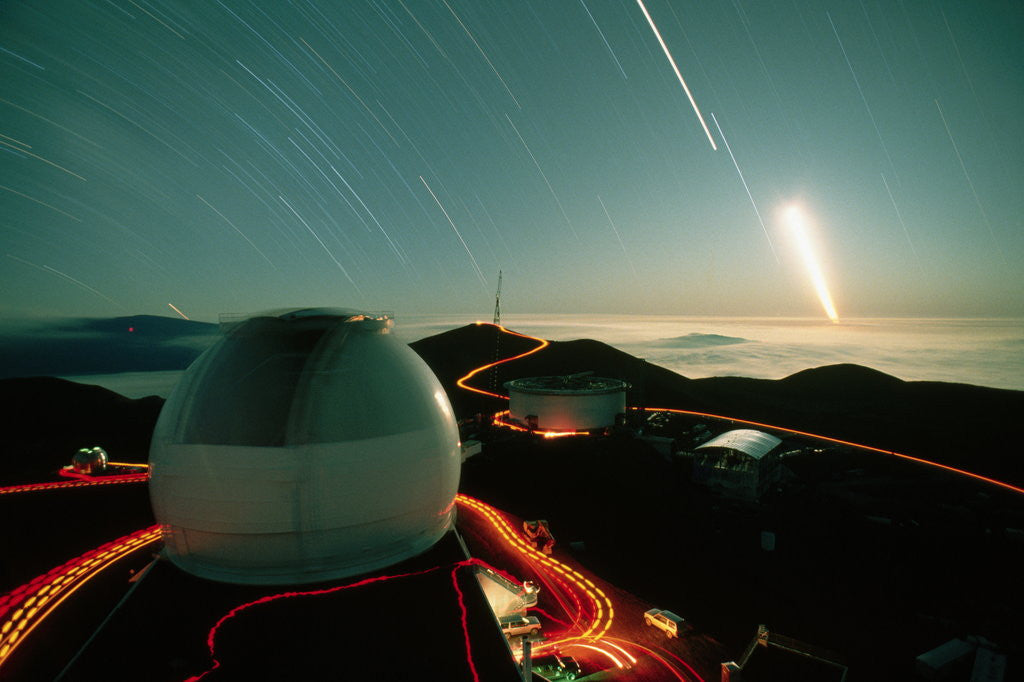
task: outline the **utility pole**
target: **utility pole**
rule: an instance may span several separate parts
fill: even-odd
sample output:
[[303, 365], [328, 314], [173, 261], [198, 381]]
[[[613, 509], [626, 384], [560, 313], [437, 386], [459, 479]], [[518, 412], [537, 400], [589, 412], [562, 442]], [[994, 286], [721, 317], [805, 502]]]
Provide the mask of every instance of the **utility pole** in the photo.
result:
[[502, 279], [502, 272], [500, 269], [497, 289], [496, 293], [494, 314], [493, 321], [494, 325], [500, 325], [500, 298]]

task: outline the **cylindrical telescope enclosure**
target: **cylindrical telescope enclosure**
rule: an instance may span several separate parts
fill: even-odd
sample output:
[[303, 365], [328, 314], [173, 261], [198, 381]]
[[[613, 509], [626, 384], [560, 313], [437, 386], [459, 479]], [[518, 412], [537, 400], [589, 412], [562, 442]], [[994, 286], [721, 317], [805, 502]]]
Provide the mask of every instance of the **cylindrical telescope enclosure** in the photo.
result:
[[165, 405], [156, 427], [150, 452], [152, 504], [157, 521], [162, 525], [167, 556], [179, 567], [201, 577], [235, 583], [276, 584], [311, 582], [350, 576], [382, 568], [427, 550], [452, 526], [460, 469], [459, 437], [450, 403], [432, 371], [414, 352], [392, 335], [392, 319], [331, 309], [316, 309], [252, 317], [234, 325], [187, 370]]
[[510, 417], [525, 424], [536, 418], [536, 428], [545, 431], [582, 431], [613, 426], [617, 415], [625, 412], [627, 383], [620, 380], [593, 376], [585, 374], [579, 375], [523, 378], [510, 381], [504, 384], [510, 395]]

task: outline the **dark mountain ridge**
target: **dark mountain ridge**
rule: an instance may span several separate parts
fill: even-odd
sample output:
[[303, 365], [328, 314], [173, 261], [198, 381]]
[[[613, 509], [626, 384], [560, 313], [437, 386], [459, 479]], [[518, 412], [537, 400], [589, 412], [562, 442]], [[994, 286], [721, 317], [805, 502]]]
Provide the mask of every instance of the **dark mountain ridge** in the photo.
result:
[[[945, 463], [1019, 484], [1024, 483], [1024, 465], [1014, 444], [1017, 420], [1024, 409], [1024, 392], [945, 382], [905, 381], [870, 368], [847, 363], [804, 370], [779, 380], [726, 377], [691, 379], [630, 355], [601, 342], [587, 339], [553, 343], [538, 353], [479, 373], [469, 382], [472, 386], [503, 394], [502, 382], [521, 377], [593, 371], [597, 375], [623, 379], [632, 385], [627, 395], [627, 405], [681, 409], [715, 414], [805, 431]], [[505, 402], [457, 389], [454, 380], [482, 362], [493, 361], [496, 331], [493, 327], [469, 325], [410, 344], [438, 374], [460, 416], [505, 409]], [[537, 342], [502, 335], [502, 356], [533, 349]]]
[[53, 377], [0, 379], [0, 414], [6, 427], [6, 446], [0, 481], [5, 484], [47, 480], [61, 467], [71, 463], [72, 456], [80, 447], [102, 446], [114, 461], [143, 462], [147, 460], [151, 435], [164, 400], [156, 396], [130, 399], [98, 386], [82, 384]]
[[[482, 371], [469, 380], [471, 386], [504, 395], [503, 383], [515, 378], [585, 372], [622, 379], [630, 383], [627, 405], [674, 408], [721, 415], [830, 436], [945, 463], [1019, 484], [1024, 483], [1024, 467], [1014, 446], [1018, 417], [1024, 410], [1024, 392], [942, 382], [907, 382], [866, 367], [844, 364], [808, 369], [779, 380], [722, 377], [691, 379], [650, 363], [598, 341], [585, 339], [551, 343], [540, 352]], [[152, 429], [163, 402], [158, 396], [132, 400], [101, 388], [45, 377], [0, 380], [0, 411], [9, 429], [4, 481], [37, 477], [68, 463], [77, 448], [100, 444], [117, 460], [146, 461]], [[462, 390], [455, 383], [474, 368], [536, 348], [536, 340], [500, 333], [492, 325], [468, 325], [410, 343], [439, 377], [459, 418], [506, 409], [507, 402]], [[192, 349], [189, 363], [199, 351]]]

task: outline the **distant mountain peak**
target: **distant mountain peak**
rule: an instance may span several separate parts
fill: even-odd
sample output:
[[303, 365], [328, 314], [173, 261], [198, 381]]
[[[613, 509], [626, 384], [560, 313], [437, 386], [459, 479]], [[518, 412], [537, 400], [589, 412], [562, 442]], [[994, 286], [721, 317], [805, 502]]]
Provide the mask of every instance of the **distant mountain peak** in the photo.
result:
[[748, 339], [723, 335], [694, 332], [684, 335], [659, 339], [653, 344], [659, 347], [681, 349], [697, 349], [747, 343]]

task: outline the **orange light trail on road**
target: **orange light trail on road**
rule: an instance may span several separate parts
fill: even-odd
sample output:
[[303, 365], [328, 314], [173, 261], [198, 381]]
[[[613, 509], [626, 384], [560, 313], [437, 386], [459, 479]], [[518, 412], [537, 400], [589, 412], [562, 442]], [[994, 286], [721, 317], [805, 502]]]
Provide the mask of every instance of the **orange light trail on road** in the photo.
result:
[[[50, 571], [0, 597], [0, 619], [11, 613], [9, 618], [0, 621], [0, 667], [26, 637], [61, 603], [103, 570], [127, 555], [156, 541], [161, 537], [159, 526], [152, 526], [105, 544]], [[563, 645], [570, 646], [579, 641], [600, 641], [611, 626], [615, 612], [610, 599], [589, 580], [564, 564], [531, 547], [494, 508], [474, 498], [460, 494], [455, 498], [457, 503], [483, 514], [509, 545], [532, 560], [545, 565], [582, 589], [594, 605], [594, 618], [582, 635], [544, 643], [536, 649]], [[892, 451], [813, 433], [744, 419], [682, 409], [649, 407], [640, 409], [647, 412], [666, 412], [733, 422], [806, 437], [895, 457], [944, 470], [1022, 494], [1024, 489], [999, 480], [940, 463]], [[39, 483], [1, 487], [0, 494], [147, 481], [148, 472], [81, 480]], [[465, 382], [488, 368], [536, 353], [550, 344], [545, 340], [510, 331], [499, 325], [495, 325], [503, 332], [541, 342], [535, 349], [477, 368], [457, 381], [463, 389], [502, 399], [506, 397], [469, 387]], [[274, 598], [299, 595], [304, 593], [285, 593], [237, 607], [223, 617], [209, 634], [208, 643], [212, 655], [216, 627], [241, 610]], [[669, 663], [649, 649], [634, 642], [619, 640], [646, 651], [669, 668], [678, 679], [686, 681]], [[342, 589], [397, 576], [384, 576], [337, 588]], [[698, 679], [702, 679], [685, 661], [667, 651]], [[193, 680], [197, 680], [220, 665], [214, 657], [214, 667]], [[476, 675], [471, 656], [468, 657], [471, 670]], [[508, 423], [509, 428], [527, 430]], [[470, 561], [462, 563], [483, 563], [476, 560]]]
[[588, 649], [599, 652], [610, 660], [617, 668], [621, 669], [625, 667], [623, 663], [619, 659], [609, 652], [599, 647], [587, 644], [577, 643], [573, 643], [564, 648], [571, 648], [575, 647]]
[[500, 325], [482, 322], [477, 322], [477, 326], [486, 325], [493, 326], [505, 333], [538, 342], [538, 346], [526, 352], [496, 361], [477, 368], [457, 380], [456, 384], [463, 389], [490, 397], [506, 400], [509, 400], [508, 396], [493, 393], [469, 386], [466, 382], [478, 374], [490, 368], [528, 356], [541, 350], [550, 344], [547, 340], [532, 336], [511, 331]]
[[0, 618], [11, 615], [0, 622], [0, 667], [33, 630], [66, 599], [102, 571], [127, 555], [160, 539], [160, 526], [154, 525], [100, 546], [30, 581], [0, 598]]
[[[644, 652], [659, 663], [673, 674], [675, 678], [681, 682], [689, 682], [670, 662], [650, 648], [632, 641], [616, 638], [620, 642], [636, 647]], [[668, 652], [674, 658], [699, 682], [706, 682], [688, 663], [676, 655]], [[607, 637], [603, 642], [608, 644], [612, 644], [611, 639]], [[636, 662], [635, 657], [632, 661]]]
[[594, 610], [593, 620], [580, 635], [561, 640], [548, 642], [536, 648], [552, 646], [577, 641], [591, 641], [599, 639], [608, 631], [614, 618], [614, 608], [608, 596], [591, 581], [563, 563], [530, 546], [520, 534], [514, 531], [508, 522], [492, 507], [474, 498], [459, 493], [457, 497], [458, 503], [483, 514], [509, 545], [533, 561], [539, 563], [556, 572], [583, 591], [592, 603]]
[[505, 418], [510, 416], [510, 410], [504, 410], [493, 415], [493, 421], [496, 425], [507, 428], [511, 430], [535, 434], [550, 439], [571, 436], [581, 436], [592, 435], [587, 431], [551, 431], [531, 430]]
[[[571, 618], [571, 622], [567, 623], [555, 618], [551, 619], [564, 626], [566, 631], [579, 626], [580, 623], [586, 616], [583, 604], [576, 590], [572, 589], [570, 585], [557, 577], [538, 572], [537, 578], [542, 582], [547, 593], [557, 601], [558, 605], [567, 616]], [[572, 599], [572, 607], [566, 602], [565, 594]], [[531, 607], [535, 612], [544, 613], [537, 607]]]
[[637, 659], [633, 656], [624, 648], [616, 644], [609, 639], [606, 639], [601, 641], [619, 651], [628, 658], [631, 664], [637, 664]]
[[564, 626], [568, 628], [573, 625], [558, 618], [541, 608], [536, 606], [532, 606], [534, 607], [529, 607], [529, 610], [540, 614], [546, 619]]
[[1024, 494], [1024, 489], [999, 480], [940, 463], [892, 451], [817, 434], [784, 427], [726, 416], [672, 408], [641, 408], [648, 412], [666, 412], [724, 420], [754, 426], [771, 429], [791, 434], [809, 437], [829, 442], [887, 455], [930, 466], [972, 478], [976, 480], [1001, 487], [1019, 494]]
[[59, 476], [76, 480], [90, 482], [99, 482], [103, 481], [116, 482], [122, 482], [143, 481], [148, 478], [148, 465], [142, 465], [119, 463], [117, 464], [108, 462], [108, 466], [136, 467], [145, 467], [146, 471], [142, 471], [128, 474], [89, 474], [76, 472], [69, 467], [61, 469], [57, 472]]
[[[478, 374], [490, 368], [522, 358], [538, 352], [548, 346], [550, 342], [542, 338], [511, 331], [503, 326], [494, 324], [477, 321], [476, 326], [487, 325], [493, 326], [505, 333], [538, 342], [538, 346], [526, 352], [499, 360], [477, 368], [457, 380], [456, 385], [466, 390], [498, 399], [509, 400], [509, 397], [469, 386], [466, 382]], [[511, 413], [507, 411], [497, 413], [494, 417], [495, 422], [500, 426], [519, 431], [535, 433], [549, 439], [569, 436], [590, 435], [585, 431], [533, 431], [502, 418]]]
[[10, 486], [0, 488], [0, 495], [27, 492], [31, 492], [64, 488], [72, 488], [127, 483], [139, 483], [148, 481], [149, 473], [139, 473], [100, 477], [91, 477], [83, 479], [75, 477], [76, 480], [35, 483]]
[[[776, 430], [796, 435], [800, 435], [896, 457], [941, 469], [1006, 489], [1019, 494], [1024, 494], [1024, 489], [1005, 482], [951, 466], [901, 453], [794, 429], [726, 416], [672, 408], [639, 408], [649, 412], [669, 412], [729, 421]], [[530, 351], [485, 365], [472, 371], [457, 381], [457, 385], [464, 389], [493, 397], [508, 400], [507, 396], [498, 395], [470, 387], [465, 382], [477, 374], [491, 367], [508, 362], [536, 353], [549, 345], [548, 341], [535, 337], [510, 331], [499, 325], [494, 325], [503, 332], [541, 342], [538, 346]], [[530, 432], [526, 428], [504, 420], [509, 411], [495, 413], [494, 420], [497, 425], [519, 431]], [[585, 432], [548, 432], [533, 432], [548, 438], [575, 435], [590, 435]], [[491, 324], [477, 321], [476, 325]]]

